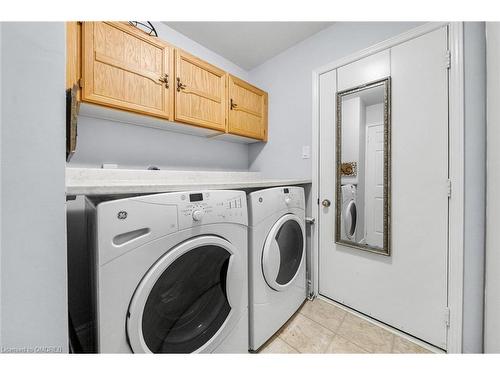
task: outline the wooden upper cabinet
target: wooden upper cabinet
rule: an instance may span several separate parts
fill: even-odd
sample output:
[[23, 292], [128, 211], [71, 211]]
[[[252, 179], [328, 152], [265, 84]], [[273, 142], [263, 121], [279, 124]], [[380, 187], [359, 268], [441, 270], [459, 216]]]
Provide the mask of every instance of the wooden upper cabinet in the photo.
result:
[[[267, 142], [267, 128], [268, 98], [267, 93], [190, 54], [183, 51], [124, 22], [67, 22], [67, 69], [66, 73], [67, 89], [79, 84], [80, 89], [76, 100], [130, 112], [188, 124], [205, 129], [196, 129], [197, 134], [227, 136], [234, 135]], [[181, 124], [175, 125], [160, 121], [160, 128], [169, 126], [180, 131], [184, 130]], [[119, 114], [119, 118], [129, 115], [118, 112], [108, 111], [110, 115]], [[86, 110], [95, 111], [97, 107], [85, 106]], [[140, 116], [135, 116], [133, 120], [140, 123]]]
[[159, 39], [149, 36], [141, 30], [120, 22], [84, 22], [82, 29], [82, 100], [102, 105], [172, 120], [174, 100], [173, 95], [174, 90], [173, 69], [173, 48]]
[[229, 99], [228, 114], [228, 133], [260, 140], [267, 141], [267, 124], [268, 102], [268, 97], [267, 93], [255, 87], [236, 77], [229, 75], [228, 80], [228, 95]]
[[226, 118], [226, 73], [222, 70], [195, 57], [179, 49], [176, 49], [175, 56], [176, 69], [175, 94], [175, 120], [208, 128], [225, 132], [226, 128], [225, 120]]

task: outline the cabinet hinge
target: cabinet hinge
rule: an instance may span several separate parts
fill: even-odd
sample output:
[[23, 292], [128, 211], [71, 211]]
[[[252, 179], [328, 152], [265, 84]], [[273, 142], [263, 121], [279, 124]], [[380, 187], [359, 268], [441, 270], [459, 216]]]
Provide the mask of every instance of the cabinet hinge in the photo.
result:
[[451, 51], [449, 50], [447, 50], [445, 54], [445, 67], [446, 69], [450, 69], [451, 65]]
[[444, 319], [446, 327], [449, 327], [450, 325], [450, 310], [447, 306], [444, 311]]
[[320, 203], [320, 199], [318, 197], [317, 202], [318, 206]]
[[447, 179], [447, 195], [450, 199], [451, 198], [452, 190], [452, 184], [451, 179]]

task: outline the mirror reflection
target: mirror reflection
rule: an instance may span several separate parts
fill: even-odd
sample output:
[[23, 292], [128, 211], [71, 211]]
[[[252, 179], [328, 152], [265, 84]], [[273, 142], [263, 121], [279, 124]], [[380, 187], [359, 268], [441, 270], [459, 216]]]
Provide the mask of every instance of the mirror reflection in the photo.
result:
[[337, 173], [336, 242], [361, 249], [389, 255], [389, 190], [390, 178], [389, 174], [390, 118], [390, 78], [337, 93]]

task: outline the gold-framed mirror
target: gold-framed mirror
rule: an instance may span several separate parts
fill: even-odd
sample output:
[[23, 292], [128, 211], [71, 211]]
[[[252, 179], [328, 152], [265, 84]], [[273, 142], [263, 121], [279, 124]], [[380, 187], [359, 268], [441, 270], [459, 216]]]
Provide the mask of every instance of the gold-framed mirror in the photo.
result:
[[389, 77], [338, 92], [336, 96], [336, 201], [335, 242], [345, 246], [388, 256], [391, 254], [391, 198], [390, 194], [391, 188], [391, 79]]

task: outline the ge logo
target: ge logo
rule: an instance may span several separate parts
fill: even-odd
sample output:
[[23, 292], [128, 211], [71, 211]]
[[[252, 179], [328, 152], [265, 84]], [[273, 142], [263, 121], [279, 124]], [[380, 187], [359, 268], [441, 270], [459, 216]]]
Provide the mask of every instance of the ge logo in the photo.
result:
[[122, 220], [126, 219], [128, 215], [126, 211], [120, 211], [119, 213], [118, 211], [117, 218], [121, 220]]

